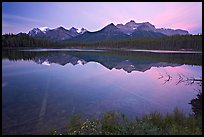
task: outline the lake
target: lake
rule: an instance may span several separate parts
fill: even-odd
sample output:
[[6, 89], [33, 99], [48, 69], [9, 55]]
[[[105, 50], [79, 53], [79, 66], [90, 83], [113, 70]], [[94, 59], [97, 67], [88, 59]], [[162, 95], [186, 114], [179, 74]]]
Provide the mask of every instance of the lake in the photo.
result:
[[86, 118], [100, 117], [103, 112], [112, 111], [121, 112], [125, 114], [130, 118], [140, 117], [144, 114], [148, 114], [151, 112], [159, 112], [162, 114], [171, 113], [177, 107], [186, 114], [192, 113], [190, 101], [195, 98], [201, 88], [200, 83], [195, 81], [185, 80], [188, 78], [202, 79], [202, 53], [179, 53], [175, 52], [165, 53], [159, 52], [131, 51], [96, 50], [38, 50], [32, 51], [2, 50], [2, 134], [49, 134], [50, 130], [54, 128], [58, 130], [62, 130], [66, 127], [70, 117], [73, 114], [82, 114]]

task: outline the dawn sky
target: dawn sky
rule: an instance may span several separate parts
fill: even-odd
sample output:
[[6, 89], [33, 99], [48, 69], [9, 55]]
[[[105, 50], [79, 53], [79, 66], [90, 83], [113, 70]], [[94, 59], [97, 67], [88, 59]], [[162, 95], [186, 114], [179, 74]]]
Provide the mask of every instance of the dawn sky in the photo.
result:
[[157, 28], [164, 28], [181, 29], [188, 30], [192, 34], [202, 33], [202, 2], [2, 2], [2, 33], [17, 33], [22, 32], [26, 33], [30, 30], [35, 27], [44, 27], [55, 28], [61, 26], [69, 30], [72, 27], [80, 28], [84, 27], [86, 29], [90, 31], [96, 31], [101, 29], [112, 22], [116, 25], [121, 23], [124, 24], [132, 20], [138, 23], [145, 22], [149, 22]]

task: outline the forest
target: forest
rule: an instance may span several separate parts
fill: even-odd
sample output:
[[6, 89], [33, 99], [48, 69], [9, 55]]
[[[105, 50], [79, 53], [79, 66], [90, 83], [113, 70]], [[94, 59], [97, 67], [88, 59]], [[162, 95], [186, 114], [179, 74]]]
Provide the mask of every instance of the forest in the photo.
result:
[[137, 49], [168, 50], [185, 50], [202, 51], [202, 35], [180, 35], [164, 37], [156, 38], [132, 38], [117, 40], [111, 40], [92, 42], [73, 42], [55, 41], [46, 39], [38, 38], [34, 38], [24, 33], [20, 33], [18, 34], [6, 34], [2, 35], [2, 47], [5, 48], [83, 48], [104, 49]]

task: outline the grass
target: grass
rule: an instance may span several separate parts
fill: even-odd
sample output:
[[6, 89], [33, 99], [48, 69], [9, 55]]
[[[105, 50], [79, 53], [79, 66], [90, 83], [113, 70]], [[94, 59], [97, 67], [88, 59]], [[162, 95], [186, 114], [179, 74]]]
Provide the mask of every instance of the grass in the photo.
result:
[[133, 120], [129, 120], [124, 114], [120, 114], [115, 112], [108, 112], [104, 113], [100, 119], [84, 119], [79, 115], [73, 115], [69, 123], [66, 130], [60, 133], [56, 130], [52, 130], [51, 133], [53, 135], [202, 135], [202, 115], [196, 116], [196, 117], [192, 115], [187, 116], [181, 112], [177, 109], [176, 109], [170, 114], [168, 114], [164, 116], [159, 113], [155, 112], [148, 115], [145, 115], [141, 118], [135, 117], [137, 118]]

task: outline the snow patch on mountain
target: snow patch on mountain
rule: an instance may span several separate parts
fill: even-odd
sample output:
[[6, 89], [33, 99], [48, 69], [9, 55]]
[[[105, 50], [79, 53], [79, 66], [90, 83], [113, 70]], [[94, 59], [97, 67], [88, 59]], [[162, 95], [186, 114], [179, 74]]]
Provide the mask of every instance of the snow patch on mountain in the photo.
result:
[[46, 31], [51, 30], [47, 27], [40, 27], [39, 29], [44, 33], [46, 33]]
[[80, 34], [82, 34], [86, 32], [87, 30], [83, 28], [79, 29], [76, 31]]
[[120, 31], [124, 33], [129, 35], [138, 30], [147, 31], [149, 31], [158, 32], [168, 36], [177, 35], [187, 35], [189, 34], [188, 31], [179, 29], [174, 30], [174, 29], [157, 28], [155, 28], [155, 26], [148, 22], [138, 23], [137, 24], [134, 20], [130, 20], [132, 21], [126, 23], [125, 25], [121, 24], [117, 24], [116, 27], [120, 29]]

